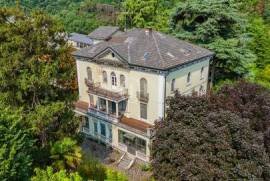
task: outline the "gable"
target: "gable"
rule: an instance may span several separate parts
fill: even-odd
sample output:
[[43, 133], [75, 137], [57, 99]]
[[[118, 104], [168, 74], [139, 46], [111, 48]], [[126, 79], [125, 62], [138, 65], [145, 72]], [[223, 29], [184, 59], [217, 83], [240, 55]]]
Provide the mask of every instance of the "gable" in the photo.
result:
[[127, 65], [127, 62], [120, 57], [117, 52], [116, 52], [112, 49], [111, 48], [107, 48], [107, 49], [103, 51], [97, 55], [95, 57], [96, 62], [99, 63], [113, 65]]

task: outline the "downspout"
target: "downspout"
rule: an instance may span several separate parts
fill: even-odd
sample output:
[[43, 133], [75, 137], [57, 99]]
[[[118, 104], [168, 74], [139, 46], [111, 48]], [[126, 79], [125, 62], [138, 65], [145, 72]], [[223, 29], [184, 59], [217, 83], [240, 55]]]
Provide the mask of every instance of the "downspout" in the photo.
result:
[[164, 94], [164, 104], [163, 115], [163, 119], [165, 119], [166, 109], [166, 83], [167, 73], [165, 73], [164, 82], [165, 80], [164, 85], [164, 89], [165, 87]]

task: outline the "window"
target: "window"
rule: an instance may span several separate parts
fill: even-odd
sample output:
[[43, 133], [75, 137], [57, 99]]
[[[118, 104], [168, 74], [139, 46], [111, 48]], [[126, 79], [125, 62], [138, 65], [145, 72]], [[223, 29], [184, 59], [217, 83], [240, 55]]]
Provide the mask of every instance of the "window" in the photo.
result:
[[92, 72], [90, 67], [87, 67], [87, 76], [88, 80], [92, 81]]
[[204, 67], [201, 68], [200, 77], [202, 79], [204, 79]]
[[109, 125], [109, 139], [112, 140], [112, 129]]
[[111, 74], [111, 78], [112, 86], [117, 86], [117, 80], [116, 75], [113, 71]]
[[171, 91], [174, 92], [175, 90], [175, 79], [173, 79], [171, 83]]
[[140, 138], [132, 134], [125, 132], [121, 130], [118, 130], [118, 142], [129, 146], [129, 147], [133, 147], [132, 148], [141, 152], [145, 154], [146, 152], [146, 140]]
[[101, 134], [102, 136], [106, 137], [106, 128], [105, 124], [101, 123], [100, 122], [100, 126]]
[[110, 56], [115, 57], [115, 54], [113, 53], [110, 54], [112, 55]]
[[119, 108], [120, 113], [121, 112], [125, 112], [126, 110], [126, 101], [123, 101], [119, 102], [119, 106], [118, 104]]
[[190, 84], [191, 80], [191, 73], [189, 72], [187, 76], [187, 84]]
[[141, 118], [146, 119], [147, 119], [147, 104], [141, 103], [140, 104], [140, 114]]
[[89, 118], [88, 117], [84, 117], [84, 122], [83, 127], [90, 129], [89, 128]]
[[103, 78], [103, 83], [107, 83], [107, 72], [105, 71], [102, 72]]
[[98, 126], [97, 122], [94, 122], [94, 131], [97, 135], [98, 131]]
[[124, 75], [120, 75], [120, 85], [123, 87], [125, 87], [125, 76]]
[[136, 137], [135, 141], [135, 145], [136, 149], [145, 154], [146, 152], [146, 141], [143, 139]]
[[141, 78], [140, 83], [140, 90], [141, 94], [146, 94], [147, 92], [147, 82], [145, 78]]
[[93, 107], [94, 103], [94, 99], [93, 95], [90, 95], [90, 105], [92, 105]]

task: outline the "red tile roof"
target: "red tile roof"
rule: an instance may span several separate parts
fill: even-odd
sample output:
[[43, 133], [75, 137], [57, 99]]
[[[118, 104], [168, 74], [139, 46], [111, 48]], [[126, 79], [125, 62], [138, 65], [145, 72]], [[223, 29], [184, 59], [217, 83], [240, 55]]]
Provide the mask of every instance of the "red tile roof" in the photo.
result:
[[86, 102], [82, 101], [78, 101], [74, 104], [75, 108], [85, 110], [83, 111], [87, 111], [89, 107], [89, 104]]
[[139, 120], [132, 118], [128, 118], [124, 116], [120, 119], [120, 123], [121, 123], [128, 126], [141, 131], [146, 132], [147, 132], [147, 128], [149, 128], [153, 127], [153, 126], [149, 124]]

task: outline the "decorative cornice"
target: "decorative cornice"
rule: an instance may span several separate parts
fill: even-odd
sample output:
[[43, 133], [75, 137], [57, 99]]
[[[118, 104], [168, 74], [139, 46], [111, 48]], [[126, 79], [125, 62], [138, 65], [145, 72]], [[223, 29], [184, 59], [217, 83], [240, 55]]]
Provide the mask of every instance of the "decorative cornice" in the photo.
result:
[[210, 56], [202, 57], [186, 63], [178, 65], [172, 68], [164, 69], [166, 70], [151, 68], [152, 67], [141, 66], [130, 64], [126, 64], [125, 66], [124, 62], [121, 66], [120, 63], [113, 62], [115, 63], [110, 63], [101, 59], [93, 59], [85, 57], [75, 56], [76, 60], [81, 61], [91, 62], [93, 63], [107, 65], [116, 67], [120, 67], [125, 69], [129, 69], [139, 71], [163, 75], [167, 76], [169, 73], [185, 68], [193, 65], [204, 61], [211, 60], [213, 57], [213, 55]]

